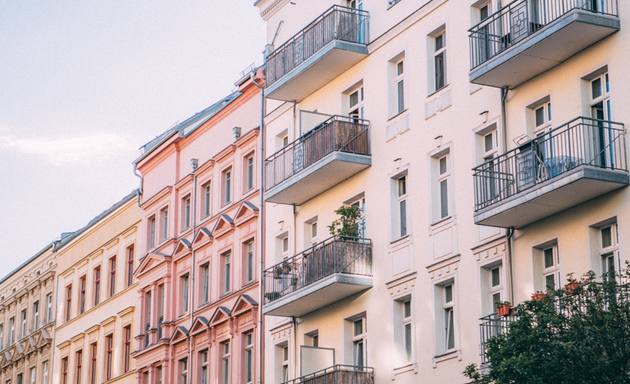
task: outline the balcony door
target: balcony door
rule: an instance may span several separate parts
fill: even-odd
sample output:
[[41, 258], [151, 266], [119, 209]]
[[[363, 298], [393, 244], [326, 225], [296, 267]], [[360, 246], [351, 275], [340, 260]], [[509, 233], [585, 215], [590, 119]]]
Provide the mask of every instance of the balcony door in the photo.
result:
[[609, 78], [608, 73], [605, 73], [590, 81], [591, 100], [590, 105], [592, 118], [597, 119], [594, 123], [590, 130], [591, 141], [593, 150], [592, 165], [603, 167], [615, 167], [614, 161], [615, 157], [613, 142], [615, 141], [614, 133], [606, 122], [611, 120], [611, 103], [609, 95]]

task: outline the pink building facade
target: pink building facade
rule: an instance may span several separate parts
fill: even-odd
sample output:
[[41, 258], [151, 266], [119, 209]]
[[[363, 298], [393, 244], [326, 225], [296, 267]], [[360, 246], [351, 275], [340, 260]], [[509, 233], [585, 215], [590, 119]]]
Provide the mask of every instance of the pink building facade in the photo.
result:
[[258, 163], [262, 71], [253, 76], [246, 76], [237, 83], [239, 90], [166, 132], [145, 146], [144, 153], [134, 162], [143, 184], [141, 251], [143, 258], [135, 272], [138, 283], [136, 339], [139, 348], [133, 353], [137, 370], [137, 382], [142, 384], [175, 383], [252, 383], [258, 380], [259, 310], [259, 259], [258, 218], [260, 205]]

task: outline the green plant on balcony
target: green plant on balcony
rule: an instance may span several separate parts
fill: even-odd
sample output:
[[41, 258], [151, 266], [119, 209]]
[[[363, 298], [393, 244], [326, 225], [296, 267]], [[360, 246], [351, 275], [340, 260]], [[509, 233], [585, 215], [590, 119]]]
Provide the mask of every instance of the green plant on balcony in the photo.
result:
[[269, 292], [265, 293], [265, 298], [270, 302], [275, 300], [279, 298], [280, 297], [280, 293], [278, 292], [272, 291], [274, 292]]
[[497, 314], [502, 317], [509, 316], [507, 315], [511, 314], [511, 310], [514, 306], [508, 301], [500, 301], [496, 303], [497, 310]]
[[359, 237], [359, 223], [361, 219], [361, 211], [359, 207], [353, 206], [341, 206], [334, 212], [341, 217], [332, 222], [328, 228], [331, 234], [331, 235], [353, 237]]

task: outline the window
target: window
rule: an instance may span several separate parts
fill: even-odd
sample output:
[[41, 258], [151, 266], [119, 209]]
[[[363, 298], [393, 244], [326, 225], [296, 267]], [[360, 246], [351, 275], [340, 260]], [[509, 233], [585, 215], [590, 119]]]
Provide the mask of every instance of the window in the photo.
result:
[[208, 384], [208, 351], [207, 349], [200, 352], [201, 373], [201, 384]]
[[158, 319], [158, 339], [162, 339], [162, 328], [161, 326], [164, 320], [165, 300], [165, 292], [164, 285], [162, 284], [158, 286], [158, 293], [160, 301], [159, 302], [159, 315], [160, 315]]
[[82, 350], [80, 350], [75, 353], [76, 367], [76, 382], [77, 384], [81, 384], [82, 372]]
[[149, 371], [145, 371], [143, 372], [142, 373], [142, 384], [151, 384], [150, 382], [149, 375]]
[[130, 370], [131, 352], [131, 326], [129, 325], [123, 328], [124, 332], [124, 361], [123, 372], [125, 373], [129, 371]]
[[540, 106], [534, 109], [535, 125], [534, 131], [537, 132], [551, 125], [552, 116], [551, 111], [551, 102], [547, 101]]
[[0, 324], [0, 349], [4, 349], [5, 345], [4, 346], [3, 329], [3, 324]]
[[397, 208], [397, 214], [398, 220], [396, 229], [397, 229], [395, 238], [401, 238], [408, 235], [407, 226], [407, 176], [405, 175], [395, 180], [396, 184]]
[[289, 142], [288, 137], [289, 136], [285, 134], [281, 139], [281, 140], [282, 147], [284, 147], [288, 146]]
[[21, 330], [21, 337], [24, 338], [28, 332], [27, 331], [27, 313], [26, 309], [25, 309], [21, 311], [21, 319], [22, 323]]
[[316, 330], [305, 334], [305, 345], [315, 347], [319, 347], [319, 343], [318, 330]]
[[17, 374], [17, 384], [23, 384], [23, 374], [21, 373], [19, 374]]
[[148, 244], [149, 244], [149, 248], [154, 248], [155, 246], [156, 223], [155, 217], [156, 216], [152, 216], [149, 220], [149, 231], [148, 235], [149, 239]]
[[254, 242], [255, 241], [251, 240], [245, 243], [245, 264], [246, 268], [245, 275], [245, 279], [246, 283], [253, 282], [255, 275], [255, 269], [254, 246]]
[[452, 214], [450, 205], [451, 181], [451, 169], [450, 155], [447, 150], [447, 153], [442, 152], [442, 153], [434, 157], [434, 175], [433, 195], [435, 203], [434, 206], [434, 221], [436, 222], [448, 217]]
[[362, 317], [353, 321], [352, 347], [353, 353], [353, 362], [354, 366], [361, 368], [367, 363], [366, 355], [367, 351], [366, 344], [367, 334], [366, 317]]
[[362, 85], [359, 88], [351, 92], [348, 97], [349, 105], [349, 117], [353, 118], [354, 121], [358, 121], [358, 119], [364, 119], [364, 89]]
[[113, 335], [111, 334], [106, 336], [106, 349], [107, 347], [106, 354], [106, 380], [110, 380], [112, 378], [113, 362], [112, 357], [113, 359]]
[[228, 170], [223, 171], [223, 205], [226, 205], [231, 202], [232, 180], [232, 172], [231, 168], [226, 169]]
[[221, 370], [222, 384], [230, 384], [230, 345], [229, 341], [221, 342], [222, 360], [222, 366]]
[[615, 223], [603, 227], [599, 229], [600, 241], [599, 253], [601, 258], [602, 270], [602, 274], [605, 279], [614, 279], [616, 271], [621, 270], [620, 267], [621, 263], [620, 258], [618, 242], [618, 233], [617, 224]]
[[[33, 331], [37, 330], [39, 325], [39, 301], [35, 301], [33, 304], [33, 322], [32, 327]], [[0, 345], [2, 344], [0, 341]]]
[[222, 275], [223, 281], [223, 295], [231, 291], [231, 252], [226, 252], [228, 253], [223, 254], [221, 258], [222, 262], [222, 267], [223, 271]]
[[441, 30], [436, 33], [432, 36], [433, 48], [434, 48], [433, 53], [434, 87], [433, 92], [437, 91], [445, 87], [447, 83], [446, 74], [446, 37], [445, 28], [441, 26]]
[[358, 228], [357, 229], [358, 237], [362, 238], [366, 238], [366, 222], [365, 218], [366, 206], [366, 201], [364, 197], [357, 198], [357, 200], [350, 202], [350, 206], [358, 208], [360, 216], [359, 220], [357, 223]]
[[43, 363], [43, 384], [48, 384], [48, 382], [49, 370], [48, 372], [49, 365], [48, 361], [47, 361]]
[[544, 286], [546, 290], [553, 289], [558, 289], [560, 282], [559, 262], [559, 258], [556, 245], [555, 245], [542, 249], [543, 261], [543, 268], [542, 273], [544, 282]]
[[185, 358], [179, 361], [180, 371], [180, 379], [181, 377], [180, 383], [183, 384], [188, 384], [188, 360], [189, 359]]
[[191, 217], [190, 215], [191, 211], [190, 210], [191, 200], [190, 195], [189, 195], [182, 199], [182, 230], [185, 230], [189, 228], [191, 223], [190, 222]]
[[35, 367], [31, 367], [29, 372], [30, 378], [30, 384], [35, 384], [36, 382], [36, 369]]
[[208, 182], [202, 186], [203, 190], [203, 217], [209, 217], [211, 214], [211, 184], [212, 183]]
[[394, 335], [401, 362], [406, 363], [412, 362], [413, 356], [413, 336], [412, 313], [412, 304], [411, 297], [410, 295], [397, 299], [394, 303], [394, 319], [395, 323], [399, 324], [397, 329], [394, 330]]
[[201, 266], [202, 282], [202, 304], [208, 303], [209, 299], [209, 263], [207, 263]]
[[85, 312], [85, 305], [86, 285], [86, 277], [84, 276], [80, 278], [80, 309], [79, 313], [81, 314]]
[[10, 334], [9, 345], [12, 345], [15, 341], [15, 321], [14, 317], [11, 317], [10, 320]]
[[181, 279], [182, 301], [182, 313], [184, 313], [188, 312], [189, 306], [189, 276], [190, 275], [186, 274], [179, 279]]
[[279, 354], [280, 370], [279, 374], [280, 374], [279, 380], [275, 380], [281, 382], [285, 382], [289, 380], [289, 348], [286, 342], [277, 346], [277, 350]]
[[245, 357], [244, 359], [245, 363], [244, 370], [244, 377], [246, 383], [253, 383], [254, 359], [254, 351], [253, 332], [250, 331], [244, 334], [244, 353]]
[[402, 113], [405, 109], [405, 102], [404, 69], [404, 60], [400, 60], [400, 61], [396, 63], [396, 80], [395, 78], [396, 86], [396, 92], [397, 114]]
[[162, 384], [163, 380], [162, 375], [162, 366], [158, 366], [156, 369], [157, 384]]
[[164, 208], [161, 212], [161, 240], [163, 241], [167, 239], [168, 237], [168, 221], [169, 215], [168, 208]]
[[145, 349], [150, 343], [149, 331], [151, 327], [152, 307], [152, 295], [150, 290], [145, 293], [145, 302], [144, 306], [145, 314], [145, 330], [144, 328], [145, 333], [144, 337], [145, 345]]
[[71, 315], [71, 311], [72, 291], [72, 285], [68, 285], [66, 288], [66, 301], [65, 316], [65, 320], [69, 322]]
[[245, 192], [252, 190], [254, 187], [255, 174], [254, 159], [254, 155], [252, 154], [246, 158], [245, 164], [246, 172], [245, 184], [246, 188], [245, 187]]
[[611, 120], [611, 105], [609, 93], [610, 89], [609, 78], [608, 72], [602, 74], [591, 80], [590, 85], [591, 95], [590, 99], [591, 117], [602, 120]]
[[591, 117], [599, 120], [595, 123], [596, 127], [590, 127], [594, 131], [588, 135], [591, 136], [592, 148], [594, 160], [593, 165], [598, 166], [612, 167], [616, 165], [614, 160], [620, 156], [614, 153], [618, 150], [613, 141], [613, 135], [610, 130], [606, 130], [607, 126], [606, 121], [612, 120], [611, 112], [611, 103], [609, 93], [610, 90], [608, 73], [603, 73], [590, 81], [590, 103]]
[[61, 379], [62, 384], [68, 384], [68, 357], [64, 357], [61, 361], [62, 365], [61, 369], [62, 373], [62, 381]]
[[127, 248], [127, 287], [131, 286], [133, 283], [134, 260], [134, 246], [132, 245]]
[[453, 279], [435, 286], [436, 308], [436, 337], [437, 355], [442, 355], [454, 351], [456, 347], [455, 306], [455, 287]]
[[101, 270], [100, 266], [99, 266], [94, 269], [94, 304], [95, 306], [99, 304], [100, 300], [101, 276]]
[[51, 322], [52, 320], [52, 294], [48, 294], [47, 297], [47, 323]]
[[289, 245], [289, 241], [288, 236], [286, 236], [281, 240], [282, 242], [282, 254], [288, 256]]
[[109, 297], [110, 297], [114, 296], [115, 292], [116, 280], [116, 256], [110, 258], [110, 275], [109, 288], [110, 286], [109, 293]]
[[481, 171], [484, 180], [483, 184], [479, 185], [482, 201], [491, 201], [496, 198], [501, 190], [501, 179], [497, 173], [498, 164], [494, 159], [498, 154], [498, 139], [496, 125], [492, 125], [476, 133], [476, 142], [478, 157], [478, 163], [483, 164]]
[[96, 384], [97, 364], [97, 343], [93, 343], [92, 345], [91, 343], [91, 358], [90, 377], [90, 384]]
[[497, 312], [497, 303], [505, 300], [504, 294], [505, 288], [504, 282], [502, 260], [482, 267], [480, 272], [481, 272], [482, 307], [483, 314], [486, 315], [492, 314]]

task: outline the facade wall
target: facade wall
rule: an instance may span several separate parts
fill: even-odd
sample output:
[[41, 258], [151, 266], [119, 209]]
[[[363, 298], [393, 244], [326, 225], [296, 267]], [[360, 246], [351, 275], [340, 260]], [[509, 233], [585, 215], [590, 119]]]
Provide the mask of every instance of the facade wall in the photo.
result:
[[73, 236], [60, 244], [57, 252], [59, 263], [59, 288], [56, 300], [60, 306], [57, 312], [54, 369], [55, 383], [99, 383], [103, 382], [124, 383], [135, 381], [135, 363], [130, 355], [136, 348], [134, 311], [138, 284], [132, 273], [138, 265], [138, 246], [141, 212], [134, 193], [126, 197]]
[[52, 243], [5, 278], [0, 283], [0, 347], [2, 351], [0, 355], [0, 381], [4, 383], [38, 383], [52, 383], [52, 372], [53, 344], [55, 320], [54, 316], [56, 308], [55, 287], [57, 265]]
[[[139, 284], [137, 300], [139, 310], [136, 316], [139, 348], [134, 354], [138, 371], [136, 378], [138, 383], [223, 382], [253, 382], [257, 380], [259, 334], [258, 329], [259, 273], [258, 216], [260, 201], [258, 164], [260, 92], [257, 86], [246, 79], [239, 84], [242, 93], [190, 134], [178, 137], [154, 150], [137, 164], [145, 182], [154, 186], [152, 195], [145, 193], [141, 207], [143, 212], [144, 258], [136, 273]], [[234, 137], [233, 127], [241, 127], [241, 136]], [[165, 180], [164, 171], [171, 183], [157, 184], [155, 180]], [[198, 167], [190, 168], [192, 158], [197, 160]]]

